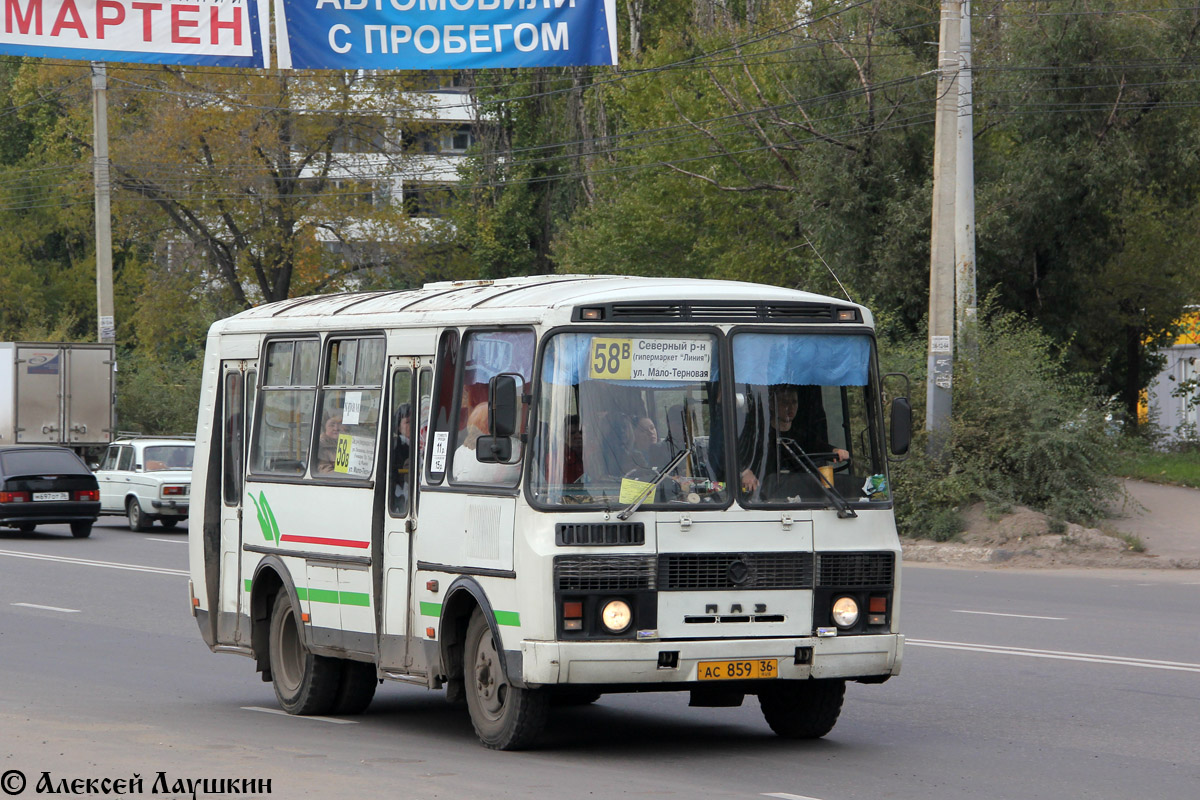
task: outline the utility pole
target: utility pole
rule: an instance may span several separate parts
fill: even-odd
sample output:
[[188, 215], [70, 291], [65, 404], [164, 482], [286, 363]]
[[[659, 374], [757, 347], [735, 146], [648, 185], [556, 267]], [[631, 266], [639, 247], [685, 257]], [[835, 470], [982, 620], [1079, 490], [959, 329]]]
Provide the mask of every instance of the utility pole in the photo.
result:
[[973, 151], [972, 39], [971, 32], [971, 0], [961, 0], [958, 84], [957, 146], [955, 166], [955, 248], [956, 258], [955, 281], [957, 344], [965, 358], [973, 361], [977, 354], [976, 328], [977, 311], [975, 247], [975, 213]]
[[102, 62], [92, 62], [94, 148], [93, 169], [94, 173], [97, 311], [97, 338], [100, 343], [115, 343], [115, 325], [113, 288], [111, 221], [111, 191], [107, 115], [107, 84], [106, 65]]
[[929, 451], [931, 456], [939, 458], [948, 437], [950, 420], [955, 314], [955, 190], [954, 186], [958, 105], [956, 76], [959, 68], [958, 49], [961, 20], [961, 0], [942, 0], [940, 27], [935, 133], [929, 305], [929, 335], [927, 355], [927, 380], [926, 429], [929, 433]]

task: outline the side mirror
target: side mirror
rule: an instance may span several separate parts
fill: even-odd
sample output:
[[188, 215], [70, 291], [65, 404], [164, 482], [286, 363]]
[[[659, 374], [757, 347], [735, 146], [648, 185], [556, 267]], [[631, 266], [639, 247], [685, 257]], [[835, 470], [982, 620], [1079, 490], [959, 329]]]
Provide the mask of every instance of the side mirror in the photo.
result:
[[517, 383], [519, 376], [509, 373], [504, 373], [493, 377], [489, 382], [489, 392], [488, 425], [490, 437], [499, 438], [512, 437], [516, 431], [518, 398]]
[[907, 397], [896, 397], [890, 403], [890, 450], [893, 455], [904, 455], [908, 452], [912, 436], [912, 414], [910, 402]]
[[512, 438], [508, 437], [486, 436], [479, 436], [476, 442], [476, 459], [481, 463], [509, 463], [512, 459]]

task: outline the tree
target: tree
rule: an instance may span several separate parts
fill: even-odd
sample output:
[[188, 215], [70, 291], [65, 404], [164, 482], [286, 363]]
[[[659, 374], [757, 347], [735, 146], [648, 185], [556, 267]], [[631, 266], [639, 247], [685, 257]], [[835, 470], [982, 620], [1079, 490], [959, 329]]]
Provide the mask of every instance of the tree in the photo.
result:
[[[366, 76], [362, 74], [250, 73], [246, 71], [168, 67], [130, 67], [109, 69], [109, 111], [115, 223], [129, 238], [158, 244], [157, 255], [168, 273], [186, 270], [199, 290], [217, 294], [223, 307], [233, 309], [346, 286], [358, 273], [396, 268], [404, 248], [420, 242], [424, 234], [410, 225], [399, 203], [392, 202], [393, 185], [407, 166], [404, 144], [427, 123], [419, 122], [427, 110], [411, 92], [413, 76]], [[90, 155], [90, 106], [76, 81], [80, 68], [29, 64], [19, 79], [26, 99], [53, 109], [61, 122], [56, 129], [58, 150], [71, 149], [80, 160]]]

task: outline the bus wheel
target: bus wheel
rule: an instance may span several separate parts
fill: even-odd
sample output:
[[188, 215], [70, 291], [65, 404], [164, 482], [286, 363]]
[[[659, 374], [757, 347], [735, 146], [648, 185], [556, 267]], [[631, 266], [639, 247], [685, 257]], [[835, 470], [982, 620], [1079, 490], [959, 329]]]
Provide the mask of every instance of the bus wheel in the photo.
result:
[[332, 711], [336, 715], [355, 715], [363, 713], [371, 703], [379, 683], [374, 664], [346, 659], [341, 659], [340, 664], [340, 683]]
[[760, 707], [769, 726], [779, 736], [792, 739], [813, 739], [823, 737], [831, 731], [839, 716], [844, 697], [845, 681], [840, 679], [828, 680], [792, 681], [781, 682], [759, 692]]
[[337, 697], [340, 669], [337, 660], [312, 654], [304, 646], [295, 610], [286, 591], [281, 591], [276, 595], [269, 631], [269, 654], [273, 684], [280, 707], [291, 714], [304, 715], [323, 714], [330, 711]]
[[492, 750], [518, 750], [530, 746], [539, 736], [548, 716], [549, 698], [544, 690], [519, 688], [510, 684], [502, 669], [498, 650], [490, 628], [482, 612], [476, 608], [469, 622], [464, 651], [464, 676], [466, 700], [474, 728], [481, 742]]

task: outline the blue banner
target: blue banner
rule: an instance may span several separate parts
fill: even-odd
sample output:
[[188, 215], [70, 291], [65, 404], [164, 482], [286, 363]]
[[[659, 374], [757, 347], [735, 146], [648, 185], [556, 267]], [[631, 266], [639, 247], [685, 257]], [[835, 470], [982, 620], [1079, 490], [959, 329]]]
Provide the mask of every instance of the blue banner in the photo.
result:
[[615, 0], [275, 0], [279, 67], [319, 69], [407, 69], [434, 70], [552, 66], [607, 65], [616, 63], [616, 33]]
[[4, 7], [0, 33], [0, 54], [51, 58], [118, 62], [224, 66], [260, 68], [265, 66], [265, 28], [260, 22], [260, 13], [267, 13], [267, 0], [0, 0]]

